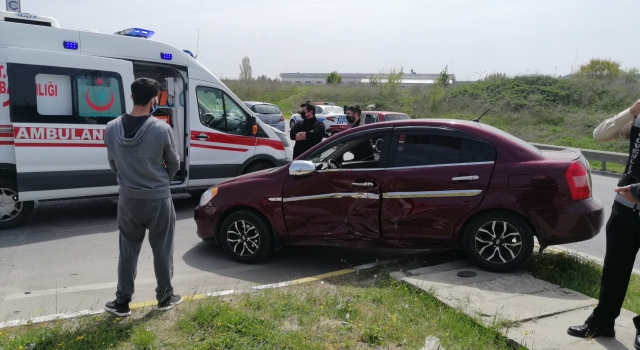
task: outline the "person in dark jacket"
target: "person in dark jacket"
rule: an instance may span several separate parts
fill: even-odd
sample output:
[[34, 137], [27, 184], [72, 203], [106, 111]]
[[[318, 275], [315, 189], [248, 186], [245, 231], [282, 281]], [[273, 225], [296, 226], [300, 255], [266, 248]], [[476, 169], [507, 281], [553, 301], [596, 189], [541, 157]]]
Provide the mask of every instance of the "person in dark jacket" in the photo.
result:
[[[353, 161], [370, 161], [374, 160], [374, 155], [373, 148], [370, 141], [368, 140], [364, 142], [362, 142], [353, 148], [349, 151], [354, 155]], [[348, 123], [352, 124], [353, 129], [360, 126], [362, 121], [361, 116], [362, 111], [359, 105], [356, 105], [347, 107], [345, 112]]]
[[325, 126], [323, 122], [317, 120], [315, 113], [315, 105], [306, 102], [304, 109], [303, 107], [300, 112], [302, 120], [296, 123], [290, 131], [290, 137], [295, 143], [293, 154], [294, 159], [321, 142], [325, 134]]

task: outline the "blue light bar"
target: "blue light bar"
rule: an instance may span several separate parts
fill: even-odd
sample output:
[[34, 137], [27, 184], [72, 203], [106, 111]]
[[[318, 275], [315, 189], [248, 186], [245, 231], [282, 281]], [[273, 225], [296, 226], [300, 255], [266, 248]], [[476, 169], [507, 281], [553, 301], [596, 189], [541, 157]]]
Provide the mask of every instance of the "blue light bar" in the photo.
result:
[[78, 50], [78, 46], [79, 47], [77, 42], [68, 41], [64, 41], [63, 44], [65, 49], [74, 50]]
[[117, 35], [145, 38], [149, 38], [154, 35], [154, 31], [138, 28], [130, 28], [114, 33]]
[[168, 60], [172, 60], [172, 54], [166, 53], [162, 53], [161, 51], [161, 59]]

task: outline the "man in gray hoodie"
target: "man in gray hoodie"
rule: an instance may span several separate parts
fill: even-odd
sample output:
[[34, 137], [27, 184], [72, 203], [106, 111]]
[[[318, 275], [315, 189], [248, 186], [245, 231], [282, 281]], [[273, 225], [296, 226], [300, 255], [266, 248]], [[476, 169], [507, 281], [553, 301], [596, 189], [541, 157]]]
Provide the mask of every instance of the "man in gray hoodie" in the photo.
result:
[[155, 111], [161, 86], [157, 81], [146, 78], [139, 78], [132, 83], [131, 88], [134, 106], [132, 111], [108, 123], [106, 128], [105, 143], [107, 147], [109, 165], [116, 174], [119, 185], [119, 196], [117, 217], [120, 234], [119, 241], [118, 285], [115, 300], [106, 304], [105, 310], [120, 317], [131, 315], [129, 304], [132, 299], [139, 255], [147, 228], [149, 231], [149, 240], [154, 256], [154, 267], [157, 283], [156, 294], [159, 310], [167, 310], [180, 303], [182, 297], [174, 294], [172, 285], [174, 238], [176, 216], [170, 192], [170, 181], [180, 168], [180, 162], [176, 147], [172, 129], [168, 124], [157, 119], [150, 114]]

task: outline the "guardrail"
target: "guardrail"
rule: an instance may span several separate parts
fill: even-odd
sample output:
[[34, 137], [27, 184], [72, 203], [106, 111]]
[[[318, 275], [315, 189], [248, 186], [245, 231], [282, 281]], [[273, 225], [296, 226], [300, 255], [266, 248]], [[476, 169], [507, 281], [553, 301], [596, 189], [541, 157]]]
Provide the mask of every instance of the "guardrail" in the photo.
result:
[[567, 147], [551, 145], [532, 143], [533, 145], [542, 150], [558, 150], [571, 149], [571, 148], [580, 150], [585, 157], [589, 160], [602, 162], [601, 170], [606, 172], [606, 163], [626, 164], [629, 156], [625, 153], [621, 153], [604, 151], [599, 151], [587, 149], [583, 149], [572, 147]]

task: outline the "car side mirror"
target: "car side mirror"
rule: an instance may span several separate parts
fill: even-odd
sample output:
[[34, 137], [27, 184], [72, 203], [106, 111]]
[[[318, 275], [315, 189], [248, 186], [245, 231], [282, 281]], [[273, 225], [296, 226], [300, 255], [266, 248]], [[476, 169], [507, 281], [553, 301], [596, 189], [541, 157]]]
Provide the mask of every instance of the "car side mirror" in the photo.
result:
[[294, 160], [289, 167], [289, 174], [292, 176], [302, 176], [311, 174], [316, 172], [316, 168], [313, 162], [300, 160]]

